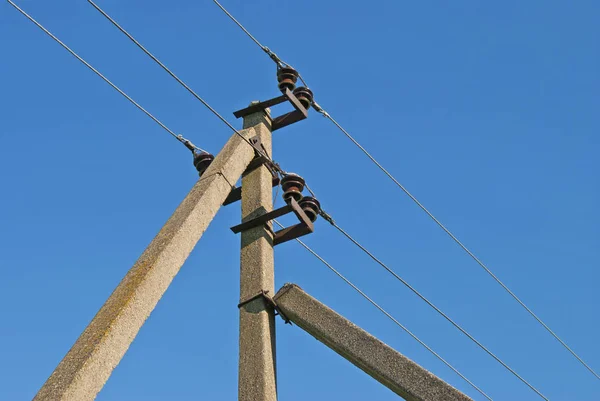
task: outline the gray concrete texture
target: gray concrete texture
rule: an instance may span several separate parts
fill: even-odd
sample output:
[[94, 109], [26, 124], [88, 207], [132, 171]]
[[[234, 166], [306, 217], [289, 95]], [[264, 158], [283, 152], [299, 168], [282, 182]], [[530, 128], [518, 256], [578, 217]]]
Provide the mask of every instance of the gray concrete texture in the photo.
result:
[[279, 290], [274, 299], [281, 311], [294, 323], [401, 397], [409, 401], [472, 401], [470, 398], [401, 354], [309, 295], [295, 284], [287, 284]]
[[[173, 214], [114, 291], [34, 398], [35, 401], [58, 400], [93, 400], [120, 361], [148, 317], [174, 278], [241, 175], [254, 156], [254, 149], [234, 134]], [[255, 129], [251, 128], [239, 132], [247, 138], [255, 135]]]
[[[275, 350], [275, 323], [273, 310], [265, 304], [265, 300], [261, 297], [242, 306], [239, 312], [240, 316], [238, 395], [238, 401], [277, 401]], [[240, 302], [247, 300], [264, 290], [274, 294], [274, 268], [273, 235], [264, 225], [244, 231], [241, 235], [240, 276]], [[273, 207], [272, 192], [272, 174], [263, 166], [244, 175], [242, 182], [242, 194], [241, 205], [243, 222], [271, 211]], [[272, 144], [271, 133], [271, 119], [268, 113], [258, 112], [244, 118], [244, 127], [254, 127], [268, 155], [271, 155]]]

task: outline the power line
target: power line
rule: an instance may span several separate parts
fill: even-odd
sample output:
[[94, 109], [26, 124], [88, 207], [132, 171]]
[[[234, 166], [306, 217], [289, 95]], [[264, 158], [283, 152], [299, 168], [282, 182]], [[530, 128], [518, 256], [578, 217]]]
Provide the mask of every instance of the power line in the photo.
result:
[[[384, 268], [388, 272], [403, 284], [422, 300], [426, 303], [478, 346], [493, 358], [522, 382], [542, 398], [548, 401], [546, 397], [532, 385], [528, 382], [498, 357], [476, 339], [451, 318], [405, 280], [385, 264], [337, 224], [331, 216], [321, 208], [320, 215], [335, 228], [356, 246], [369, 256], [373, 260]], [[312, 196], [316, 198], [315, 192], [307, 185], [304, 186]]]
[[129, 33], [104, 11], [92, 1], [88, 0], [89, 3], [125, 35], [147, 55], [181, 85], [225, 124], [236, 134], [252, 147], [262, 156], [266, 158], [269, 161], [271, 169], [280, 174], [284, 175], [287, 173], [281, 169], [279, 165], [272, 160], [266, 153], [255, 148], [248, 139], [243, 136], [242, 134], [208, 103], [193, 90], [182, 80], [157, 58]]
[[406, 194], [447, 234], [481, 267], [515, 300], [565, 348], [585, 367], [597, 378], [600, 379], [600, 376], [585, 362], [544, 322], [511, 290], [472, 252], [448, 229], [421, 203], [387, 170], [353, 137], [334, 119], [323, 109], [322, 114], [331, 121], [366, 155]]
[[[285, 62], [276, 55], [271, 49], [266, 46], [262, 45], [240, 22], [221, 5], [217, 0], [213, 0], [216, 5], [240, 28], [245, 32], [247, 36], [257, 44], [272, 60], [277, 64], [278, 68], [288, 67], [293, 68], [290, 64]], [[307, 82], [303, 79], [302, 75], [298, 72], [298, 77], [304, 85], [304, 86], [308, 88]]]
[[[418, 206], [478, 264], [482, 268], [521, 306], [589, 371], [599, 380], [600, 376], [577, 354], [543, 321], [505, 284], [471, 251], [447, 228], [413, 195], [386, 169], [345, 129], [325, 110], [314, 100], [313, 105], [314, 109], [328, 119], [349, 139], [383, 172]], [[279, 67], [282, 64], [289, 66], [289, 64], [283, 62], [267, 47], [263, 45], [216, 0], [212, 0], [222, 10], [264, 51], [276, 62]], [[309, 87], [304, 80], [300, 77], [305, 86]]]
[[225, 14], [245, 32], [248, 37], [252, 40], [264, 51], [281, 67], [284, 67], [286, 64], [281, 61], [278, 57], [273, 57], [274, 53], [267, 47], [261, 44], [244, 26], [240, 23], [219, 3], [215, 0], [214, 2], [218, 5]]
[[[396, 273], [361, 244], [337, 224], [331, 216], [321, 208], [320, 215], [335, 228], [373, 260], [380, 265], [415, 294], [449, 322], [462, 333], [493, 358], [522, 382], [542, 398], [548, 401], [546, 397], [532, 385], [476, 339], [451, 318], [400, 276]], [[316, 198], [315, 192], [306, 184], [305, 187], [312, 196]]]
[[186, 139], [181, 135], [174, 132], [139, 104], [122, 90], [113, 83], [101, 73], [55, 36], [32, 17], [19, 7], [11, 0], [7, 0], [9, 4], [10, 4], [48, 35], [58, 43], [71, 54], [102, 79], [139, 109], [143, 112], [161, 127], [180, 142], [193, 151], [195, 150], [204, 151], [204, 150], [191, 143], [192, 142]]
[[[478, 346], [493, 358], [522, 382], [542, 398], [548, 401], [546, 397], [532, 385], [476, 339], [451, 318], [400, 276], [396, 273], [361, 244], [337, 224], [331, 216], [321, 208], [320, 215], [335, 228], [356, 246], [369, 256], [373, 260], [384, 268], [388, 272], [403, 284], [422, 300], [426, 303]], [[317, 197], [314, 192], [307, 184], [305, 187], [313, 197]]]
[[548, 399], [539, 391], [486, 347], [482, 344], [428, 299], [374, 255], [349, 234], [339, 226], [327, 215], [329, 223], [334, 227], [372, 259], [381, 266], [409, 289], [426, 303], [472, 341], [521, 381], [542, 398], [548, 401]]
[[[458, 375], [481, 394], [489, 400], [492, 401], [492, 398], [489, 396], [455, 368], [448, 362], [425, 343], [378, 304], [371, 298], [337, 270], [329, 263], [301, 240], [297, 239], [295, 240], [326, 266], [334, 273], [386, 316], [408, 334], [437, 358]], [[273, 221], [282, 228], [286, 228], [275, 219]]]

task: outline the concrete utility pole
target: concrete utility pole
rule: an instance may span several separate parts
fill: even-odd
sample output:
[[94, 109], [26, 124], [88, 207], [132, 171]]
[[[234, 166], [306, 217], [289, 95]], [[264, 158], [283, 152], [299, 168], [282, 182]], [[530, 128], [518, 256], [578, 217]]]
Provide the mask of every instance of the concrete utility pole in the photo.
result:
[[[273, 234], [264, 224], [241, 232], [240, 300], [239, 363], [239, 384], [238, 397], [239, 401], [277, 401], [275, 347], [275, 324], [273, 311], [262, 296], [251, 299], [263, 291], [269, 291], [270, 296], [274, 294], [274, 265]], [[268, 169], [263, 165], [242, 177], [242, 223], [273, 210], [272, 189], [273, 177]], [[244, 128], [254, 127], [255, 131], [268, 155], [272, 157], [271, 119], [268, 109], [244, 117]]]
[[[94, 399], [124, 355], [140, 329], [164, 293], [232, 189], [255, 155], [254, 149], [235, 133], [224, 147], [138, 260], [117, 287], [34, 398], [35, 401], [85, 401]], [[247, 129], [240, 132], [246, 139], [255, 136], [255, 129]], [[272, 287], [272, 257], [271, 253], [270, 275]]]

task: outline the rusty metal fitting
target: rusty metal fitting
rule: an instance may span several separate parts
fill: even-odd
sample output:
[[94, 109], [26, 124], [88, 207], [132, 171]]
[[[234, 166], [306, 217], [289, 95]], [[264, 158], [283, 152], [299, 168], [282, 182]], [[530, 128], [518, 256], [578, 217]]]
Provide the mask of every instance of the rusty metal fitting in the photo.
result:
[[298, 72], [292, 68], [288, 67], [279, 68], [277, 72], [278, 86], [281, 92], [285, 93], [286, 88], [293, 92], [298, 78]]
[[305, 87], [297, 87], [293, 92], [293, 93], [303, 106], [307, 111], [312, 104], [313, 102], [313, 94], [311, 90]]
[[308, 196], [303, 198], [299, 203], [299, 205], [307, 215], [311, 222], [315, 222], [317, 218], [320, 213], [320, 204], [317, 199], [313, 197]]
[[211, 154], [203, 151], [201, 152], [195, 152], [194, 154], [193, 163], [195, 167], [199, 173], [199, 176], [202, 176], [211, 163], [215, 157]]
[[282, 178], [281, 182], [281, 186], [284, 192], [283, 194], [283, 198], [286, 203], [289, 203], [291, 198], [292, 198], [298, 202], [302, 199], [303, 195], [302, 194], [305, 184], [305, 180], [300, 176], [296, 174], [292, 173], [288, 173]]

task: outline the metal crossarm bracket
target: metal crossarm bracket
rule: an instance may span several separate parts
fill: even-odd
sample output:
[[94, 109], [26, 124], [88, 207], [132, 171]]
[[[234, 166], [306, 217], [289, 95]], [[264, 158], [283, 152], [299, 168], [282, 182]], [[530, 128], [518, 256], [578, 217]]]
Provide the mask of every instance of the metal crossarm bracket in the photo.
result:
[[240, 118], [264, 110], [269, 107], [283, 103], [287, 101], [293, 106], [295, 110], [274, 118], [272, 121], [272, 131], [274, 131], [307, 118], [308, 116], [308, 111], [301, 103], [298, 99], [290, 90], [286, 88], [285, 92], [286, 93], [278, 97], [254, 104], [246, 108], [234, 112], [235, 118]]
[[274, 219], [293, 212], [297, 217], [300, 223], [280, 230], [274, 233], [273, 244], [274, 246], [311, 233], [314, 231], [314, 226], [306, 214], [294, 199], [290, 197], [290, 203], [282, 207], [262, 215], [243, 223], [230, 228], [236, 234], [249, 229], [263, 225]]

